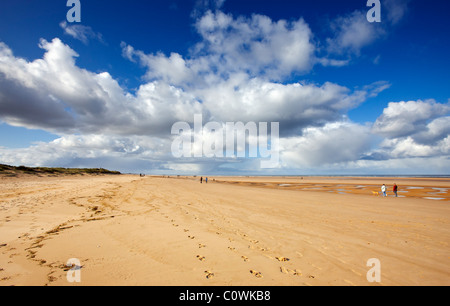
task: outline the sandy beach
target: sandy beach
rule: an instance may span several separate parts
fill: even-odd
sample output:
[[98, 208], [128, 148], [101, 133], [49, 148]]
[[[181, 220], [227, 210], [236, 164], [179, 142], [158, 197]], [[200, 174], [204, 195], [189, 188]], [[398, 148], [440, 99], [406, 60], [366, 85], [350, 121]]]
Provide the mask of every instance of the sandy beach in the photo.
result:
[[[200, 184], [198, 177], [140, 177], [135, 175], [95, 176], [34, 177], [0, 177], [0, 286], [18, 285], [55, 286], [126, 285], [173, 286], [235, 286], [372, 285], [450, 285], [450, 179], [443, 178], [271, 177], [210, 177], [208, 183]], [[367, 274], [372, 267], [367, 265], [370, 259], [379, 259], [381, 282], [368, 282]], [[379, 193], [382, 184], [386, 184], [389, 197], [381, 197]], [[398, 197], [393, 197], [392, 186], [395, 182], [399, 187]], [[69, 259], [78, 259], [79, 265], [67, 267]], [[78, 282], [68, 282], [68, 275], [77, 277]]]

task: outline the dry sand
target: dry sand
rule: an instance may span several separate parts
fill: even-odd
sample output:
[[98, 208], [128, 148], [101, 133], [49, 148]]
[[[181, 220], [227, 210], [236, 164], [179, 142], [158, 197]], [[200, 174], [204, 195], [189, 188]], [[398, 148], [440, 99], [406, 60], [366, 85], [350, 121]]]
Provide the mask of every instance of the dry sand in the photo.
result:
[[[222, 285], [276, 285], [450, 285], [450, 179], [374, 178], [210, 178], [208, 184], [200, 184], [198, 179], [145, 177], [122, 175], [118, 176], [0, 178], [0, 286], [15, 285]], [[381, 264], [381, 283], [368, 283], [366, 275], [370, 268], [366, 262], [375, 257]], [[376, 196], [384, 182], [390, 191], [394, 182], [400, 186], [399, 198]], [[68, 273], [72, 276], [79, 276], [80, 283], [68, 283], [66, 262], [72, 258], [78, 259], [81, 266]]]

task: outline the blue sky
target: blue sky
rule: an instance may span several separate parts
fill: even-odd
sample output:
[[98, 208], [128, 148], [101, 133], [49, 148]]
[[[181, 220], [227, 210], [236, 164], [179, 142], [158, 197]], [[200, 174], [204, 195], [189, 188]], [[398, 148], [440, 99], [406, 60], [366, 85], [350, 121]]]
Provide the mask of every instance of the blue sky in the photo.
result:
[[[102, 167], [125, 172], [167, 174], [449, 174], [450, 136], [450, 79], [449, 4], [445, 1], [399, 0], [381, 0], [381, 23], [371, 23], [365, 18], [369, 8], [364, 0], [339, 1], [321, 0], [316, 1], [288, 0], [267, 1], [255, 0], [193, 0], [111, 1], [81, 0], [81, 22], [68, 22], [66, 0], [44, 1], [6, 0], [0, 2], [0, 163], [34, 166], [82, 167]], [[275, 169], [260, 169], [258, 158], [229, 159], [223, 158], [175, 158], [171, 152], [171, 125], [181, 121], [192, 123], [197, 113], [203, 114], [204, 121], [233, 122], [280, 122], [280, 166]]]

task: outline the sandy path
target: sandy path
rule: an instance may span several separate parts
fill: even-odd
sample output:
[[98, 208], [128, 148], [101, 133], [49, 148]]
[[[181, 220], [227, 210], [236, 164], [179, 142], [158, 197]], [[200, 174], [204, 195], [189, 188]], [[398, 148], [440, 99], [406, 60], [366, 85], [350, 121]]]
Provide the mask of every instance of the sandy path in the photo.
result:
[[68, 285], [66, 262], [71, 258], [79, 259], [81, 266], [78, 271], [82, 282], [72, 285], [369, 285], [366, 275], [370, 268], [366, 266], [368, 259], [377, 258], [381, 264], [381, 285], [450, 285], [450, 209], [446, 201], [435, 201], [418, 198], [384, 198], [361, 194], [340, 194], [324, 192], [290, 190], [215, 183], [201, 184], [196, 180], [125, 176], [101, 176], [103, 177], [17, 180], [3, 180], [1, 184], [0, 233], [0, 285]]

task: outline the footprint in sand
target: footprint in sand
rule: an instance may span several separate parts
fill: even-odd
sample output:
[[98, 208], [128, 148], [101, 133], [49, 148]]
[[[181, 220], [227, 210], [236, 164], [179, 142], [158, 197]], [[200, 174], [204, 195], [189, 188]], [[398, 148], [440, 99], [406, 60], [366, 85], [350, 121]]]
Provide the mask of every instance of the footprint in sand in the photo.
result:
[[29, 255], [28, 253], [27, 258], [34, 259], [36, 256], [37, 251], [34, 251], [28, 250]]
[[198, 246], [199, 248], [203, 248], [207, 246], [203, 244], [201, 244], [199, 242]]
[[289, 258], [281, 257], [275, 257], [278, 261], [282, 262], [286, 262], [290, 260]]
[[250, 261], [249, 260], [249, 258], [245, 256], [241, 256], [242, 259], [246, 262]]
[[195, 236], [188, 236], [189, 239], [195, 239]]
[[254, 275], [254, 276], [258, 278], [262, 278], [263, 277], [261, 273], [262, 272], [253, 271], [255, 270], [250, 270], [250, 273]]
[[214, 273], [213, 273], [210, 271], [207, 270], [203, 272], [206, 274], [206, 278], [209, 279], [213, 277], [214, 277]]
[[207, 259], [203, 256], [199, 255], [195, 256], [201, 261], [205, 261]]
[[282, 265], [280, 268], [280, 272], [287, 274], [290, 274], [296, 276], [300, 276], [302, 275], [301, 271], [300, 271], [297, 269], [292, 270], [284, 267]]

